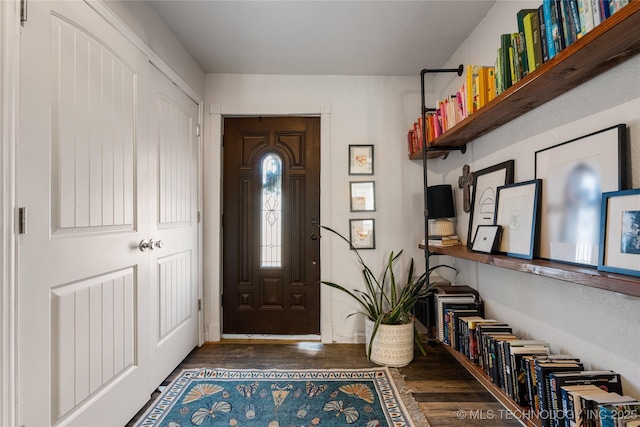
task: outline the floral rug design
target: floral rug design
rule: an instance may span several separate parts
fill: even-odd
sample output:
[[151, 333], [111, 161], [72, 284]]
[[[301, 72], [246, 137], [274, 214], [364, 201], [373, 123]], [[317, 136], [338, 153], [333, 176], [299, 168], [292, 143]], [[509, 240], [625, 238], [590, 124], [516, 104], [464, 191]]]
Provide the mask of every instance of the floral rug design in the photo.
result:
[[141, 427], [218, 426], [259, 427], [358, 426], [369, 427], [398, 426], [414, 426], [405, 408], [388, 368], [382, 367], [350, 370], [232, 370], [207, 368], [183, 370], [177, 379], [173, 381], [140, 420], [137, 426]]

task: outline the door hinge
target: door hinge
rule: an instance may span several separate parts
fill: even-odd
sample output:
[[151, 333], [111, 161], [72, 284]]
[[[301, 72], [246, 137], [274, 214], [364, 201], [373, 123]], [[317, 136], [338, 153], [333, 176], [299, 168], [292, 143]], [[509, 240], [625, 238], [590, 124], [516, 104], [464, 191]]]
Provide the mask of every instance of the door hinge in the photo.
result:
[[202, 300], [200, 299], [198, 299], [198, 311], [201, 311], [202, 309]]
[[197, 124], [196, 127], [196, 136], [201, 136], [201, 128], [200, 124]]
[[197, 213], [197, 223], [200, 223], [201, 221], [201, 213], [199, 210]]
[[18, 234], [26, 234], [27, 232], [27, 208], [25, 207], [21, 207], [19, 208], [18, 209]]
[[20, 5], [20, 21], [23, 23], [27, 21], [27, 0], [21, 0]]

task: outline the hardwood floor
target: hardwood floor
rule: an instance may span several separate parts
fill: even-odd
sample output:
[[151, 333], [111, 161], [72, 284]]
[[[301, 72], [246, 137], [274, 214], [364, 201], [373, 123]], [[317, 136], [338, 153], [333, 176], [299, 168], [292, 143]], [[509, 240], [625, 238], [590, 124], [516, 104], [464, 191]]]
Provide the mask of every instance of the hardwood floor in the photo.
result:
[[[431, 341], [427, 347], [427, 356], [422, 356], [418, 351], [413, 362], [400, 370], [416, 401], [432, 426], [521, 426], [520, 422], [508, 416], [503, 406], [439, 344]], [[363, 344], [322, 344], [318, 342], [303, 342], [260, 340], [224, 340], [219, 343], [208, 343], [201, 347], [194, 349], [166, 381], [167, 385], [182, 369], [205, 367], [231, 368], [296, 368], [303, 369], [316, 368], [320, 369], [333, 368], [359, 368], [376, 366], [367, 361]], [[144, 413], [145, 408], [127, 425], [133, 425], [136, 419]], [[157, 392], [152, 395], [148, 405], [158, 396]]]

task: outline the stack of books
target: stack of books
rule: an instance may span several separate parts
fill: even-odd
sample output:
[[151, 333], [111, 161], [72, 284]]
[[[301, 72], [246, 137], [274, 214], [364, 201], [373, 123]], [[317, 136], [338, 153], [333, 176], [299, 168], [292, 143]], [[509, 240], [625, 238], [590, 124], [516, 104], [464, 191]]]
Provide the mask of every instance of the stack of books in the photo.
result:
[[459, 245], [462, 243], [457, 235], [442, 236], [440, 235], [429, 235], [428, 245], [430, 246], [445, 247]]

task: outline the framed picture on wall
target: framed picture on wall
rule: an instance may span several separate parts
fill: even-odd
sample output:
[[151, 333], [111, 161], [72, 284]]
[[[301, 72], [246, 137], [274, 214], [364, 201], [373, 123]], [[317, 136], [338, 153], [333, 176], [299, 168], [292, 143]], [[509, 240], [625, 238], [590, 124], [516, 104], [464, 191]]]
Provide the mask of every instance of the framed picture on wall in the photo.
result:
[[549, 260], [593, 266], [598, 266], [602, 193], [625, 189], [626, 171], [625, 165], [626, 125], [620, 124], [535, 152], [535, 168], [536, 178], [543, 180], [543, 186], [541, 196], [540, 257]]
[[374, 145], [349, 145], [349, 175], [373, 175], [374, 171]]
[[467, 246], [472, 248], [478, 225], [494, 225], [497, 195], [497, 188], [504, 185], [513, 183], [514, 171], [514, 160], [510, 160], [505, 162], [489, 167], [473, 173], [473, 186], [469, 226], [467, 240]]
[[602, 195], [602, 204], [601, 209], [602, 225], [600, 233], [600, 245], [598, 270], [635, 276], [640, 277], [640, 189], [613, 192], [607, 192]]
[[350, 219], [350, 242], [352, 247], [356, 249], [375, 249], [375, 226], [374, 219]]
[[364, 182], [350, 182], [350, 208], [351, 212], [356, 212], [375, 211], [375, 186], [374, 181], [368, 181]]
[[506, 186], [498, 187], [497, 198], [496, 225], [502, 225], [502, 236], [498, 251], [507, 255], [519, 258], [530, 259], [534, 258], [537, 247], [536, 243], [539, 195], [541, 190], [541, 180], [538, 179]]

